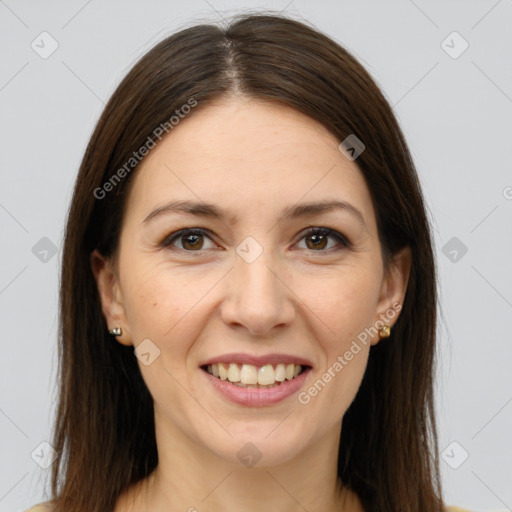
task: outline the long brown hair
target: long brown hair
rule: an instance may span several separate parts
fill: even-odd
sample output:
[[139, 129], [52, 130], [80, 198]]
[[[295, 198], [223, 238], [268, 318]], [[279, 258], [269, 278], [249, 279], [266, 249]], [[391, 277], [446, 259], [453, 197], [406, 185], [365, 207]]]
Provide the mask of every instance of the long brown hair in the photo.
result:
[[150, 474], [158, 464], [155, 436], [152, 399], [140, 373], [133, 349], [110, 339], [90, 263], [90, 254], [95, 248], [108, 258], [116, 255], [127, 188], [137, 167], [123, 174], [101, 198], [98, 190], [150, 139], [156, 142], [155, 131], [193, 98], [198, 108], [226, 95], [236, 93], [289, 106], [322, 123], [341, 141], [353, 133], [367, 146], [356, 162], [366, 180], [375, 208], [379, 235], [386, 261], [404, 245], [412, 248], [412, 266], [402, 312], [389, 338], [371, 348], [367, 369], [356, 397], [344, 416], [339, 452], [338, 475], [343, 484], [357, 492], [367, 512], [439, 512], [443, 509], [433, 395], [437, 295], [436, 273], [429, 222], [415, 167], [392, 109], [364, 67], [340, 45], [304, 22], [278, 15], [261, 13], [237, 15], [226, 28], [205, 24], [186, 28], [160, 42], [136, 63], [109, 100], [92, 135], [80, 167], [67, 220], [61, 274], [59, 344], [59, 401], [55, 419], [53, 446], [59, 455], [52, 469], [51, 490], [56, 512], [112, 512], [122, 491]]

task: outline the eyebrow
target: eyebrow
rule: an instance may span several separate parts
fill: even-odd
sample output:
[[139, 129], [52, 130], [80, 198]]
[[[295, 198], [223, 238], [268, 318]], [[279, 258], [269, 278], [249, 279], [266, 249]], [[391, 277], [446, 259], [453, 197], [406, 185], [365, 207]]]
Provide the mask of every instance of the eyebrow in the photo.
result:
[[[176, 201], [171, 201], [155, 209], [144, 219], [143, 224], [145, 224], [157, 217], [165, 214], [178, 213], [182, 213], [195, 216], [216, 219], [234, 224], [238, 221], [236, 215], [229, 215], [228, 212], [213, 204], [186, 200], [178, 200]], [[299, 218], [318, 215], [332, 211], [339, 210], [345, 211], [352, 214], [364, 228], [367, 228], [364, 217], [360, 210], [348, 202], [339, 200], [333, 200], [329, 201], [309, 202], [294, 205], [290, 205], [283, 209], [279, 221]]]

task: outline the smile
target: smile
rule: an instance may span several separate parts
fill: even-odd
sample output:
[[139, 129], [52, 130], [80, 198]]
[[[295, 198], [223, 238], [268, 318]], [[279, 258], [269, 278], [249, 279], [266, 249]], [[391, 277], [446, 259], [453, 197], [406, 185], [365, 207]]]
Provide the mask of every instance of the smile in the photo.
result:
[[[239, 365], [235, 363], [217, 363], [201, 367], [201, 372], [219, 395], [230, 402], [247, 407], [261, 407], [270, 406], [282, 401], [300, 391], [313, 368], [307, 366], [288, 364], [266, 365], [259, 367], [252, 365]], [[242, 380], [253, 382], [255, 375], [257, 380], [255, 384], [249, 383], [245, 384]], [[260, 379], [269, 384], [260, 384]], [[278, 380], [283, 378], [283, 368], [284, 370], [284, 380]], [[218, 376], [213, 375], [215, 370]], [[221, 378], [221, 371], [224, 378]]]
[[206, 365], [202, 368], [215, 377], [221, 380], [230, 382], [240, 387], [253, 388], [269, 388], [281, 385], [282, 382], [292, 380], [300, 375], [307, 367], [296, 364], [280, 364], [274, 365], [268, 364], [260, 367], [250, 364], [224, 363]]

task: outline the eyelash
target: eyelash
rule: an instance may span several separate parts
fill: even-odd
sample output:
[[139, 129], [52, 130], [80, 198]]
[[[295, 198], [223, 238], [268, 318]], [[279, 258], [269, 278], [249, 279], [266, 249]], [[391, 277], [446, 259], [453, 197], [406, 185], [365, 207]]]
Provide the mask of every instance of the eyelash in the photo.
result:
[[[330, 228], [312, 227], [307, 230], [302, 236], [299, 241], [311, 235], [319, 235], [331, 237], [337, 240], [342, 247], [319, 250], [310, 250], [310, 252], [323, 254], [328, 253], [335, 249], [335, 251], [351, 248], [351, 243], [344, 235]], [[204, 236], [211, 238], [208, 234], [208, 231], [200, 228], [185, 228], [169, 235], [161, 244], [162, 247], [189, 253], [200, 253], [206, 249], [201, 249], [194, 251], [183, 249], [176, 247], [171, 247], [174, 241], [190, 234]]]

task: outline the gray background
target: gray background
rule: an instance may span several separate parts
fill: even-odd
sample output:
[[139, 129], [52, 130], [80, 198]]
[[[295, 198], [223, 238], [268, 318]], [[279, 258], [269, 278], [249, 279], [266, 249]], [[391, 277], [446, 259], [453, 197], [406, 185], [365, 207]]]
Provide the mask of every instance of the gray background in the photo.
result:
[[[418, 169], [433, 222], [439, 269], [441, 316], [436, 389], [443, 481], [447, 502], [477, 511], [512, 510], [512, 344], [509, 321], [512, 313], [512, 159], [511, 155], [512, 83], [512, 0], [458, 1], [295, 1], [251, 2], [212, 0], [126, 2], [91, 0], [51, 2], [0, 0], [0, 106], [1, 110], [0, 223], [1, 228], [0, 305], [2, 337], [0, 415], [0, 511], [21, 510], [44, 499], [43, 482], [51, 469], [42, 469], [35, 460], [46, 460], [50, 430], [55, 398], [58, 272], [65, 216], [77, 170], [93, 128], [107, 99], [136, 59], [164, 37], [181, 28], [203, 21], [215, 22], [241, 10], [270, 9], [304, 17], [354, 53], [375, 78], [397, 113]], [[58, 44], [57, 50], [45, 60], [39, 54], [52, 48], [45, 30]]]

